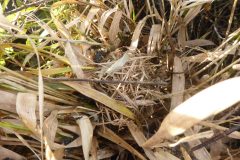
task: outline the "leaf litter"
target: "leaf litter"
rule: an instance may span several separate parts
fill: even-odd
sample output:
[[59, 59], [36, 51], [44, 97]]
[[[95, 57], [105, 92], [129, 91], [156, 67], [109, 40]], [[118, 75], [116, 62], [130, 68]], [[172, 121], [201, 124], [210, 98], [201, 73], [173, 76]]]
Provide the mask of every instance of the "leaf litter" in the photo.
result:
[[[196, 158], [200, 160], [233, 159], [239, 157], [240, 134], [239, 129], [239, 63], [239, 40], [240, 32], [238, 11], [240, 6], [237, 0], [220, 2], [216, 0], [198, 1], [194, 0], [158, 1], [108, 1], [55, 1], [39, 2], [38, 7], [34, 7], [31, 13], [26, 9], [31, 9], [31, 1], [27, 0], [25, 5], [21, 2], [12, 5], [13, 9], [8, 8], [10, 1], [6, 1], [1, 5], [0, 22], [0, 110], [1, 119], [0, 123], [1, 153], [5, 158], [22, 159], [120, 159], [143, 159], [158, 160], [171, 159], [176, 160], [181, 159], [188, 160]], [[81, 83], [78, 79], [85, 79]]]

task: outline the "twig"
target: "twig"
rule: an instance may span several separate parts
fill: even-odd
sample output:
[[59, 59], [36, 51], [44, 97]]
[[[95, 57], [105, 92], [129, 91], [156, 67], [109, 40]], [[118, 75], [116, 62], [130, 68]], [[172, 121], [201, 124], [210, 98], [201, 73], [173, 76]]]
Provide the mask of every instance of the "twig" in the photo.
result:
[[50, 2], [52, 0], [41, 0], [39, 1], [34, 2], [26, 4], [25, 4], [18, 8], [12, 10], [4, 13], [5, 16], [12, 14], [27, 8], [29, 7], [41, 5], [41, 4]]
[[217, 141], [217, 140], [221, 139], [226, 136], [232, 133], [233, 132], [240, 130], [240, 125], [233, 127], [228, 130], [227, 130], [222, 133], [220, 133], [211, 138], [196, 146], [191, 149], [190, 153], [194, 153], [193, 152], [207, 146], [208, 145], [212, 143]]
[[130, 81], [114, 80], [105, 80], [89, 79], [73, 78], [48, 78], [44, 78], [45, 81], [56, 82], [66, 81], [81, 82], [90, 82], [101, 83], [118, 84], [125, 84], [142, 85], [165, 85], [168, 83], [164, 82], [160, 82], [146, 81]]
[[230, 19], [229, 17], [229, 22], [226, 33], [226, 37], [227, 37], [230, 31], [233, 19], [235, 10], [237, 5], [238, 0], [234, 0], [233, 5], [231, 10]]

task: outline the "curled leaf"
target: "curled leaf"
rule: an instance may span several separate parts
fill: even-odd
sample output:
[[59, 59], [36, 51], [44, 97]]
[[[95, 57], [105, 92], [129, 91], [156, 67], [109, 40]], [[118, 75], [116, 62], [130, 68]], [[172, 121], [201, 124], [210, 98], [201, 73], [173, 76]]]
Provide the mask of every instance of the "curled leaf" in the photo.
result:
[[180, 134], [181, 134], [194, 125], [207, 118], [211, 116], [215, 115], [224, 110], [228, 108], [234, 104], [240, 101], [240, 94], [238, 94], [240, 87], [240, 77], [233, 78], [223, 81], [203, 90], [187, 100], [178, 106], [169, 113], [163, 121], [159, 129], [148, 141], [143, 144], [144, 147], [152, 147], [156, 145], [165, 139], [169, 139]]
[[128, 54], [129, 53], [125, 53], [124, 55], [113, 64], [107, 69], [106, 73], [109, 74], [113, 73], [117, 71], [123, 67], [128, 61], [130, 58]]
[[35, 94], [27, 93], [18, 93], [17, 96], [16, 105], [16, 109], [19, 116], [25, 125], [34, 133], [39, 136], [40, 136], [40, 132], [37, 127], [37, 119], [35, 111], [36, 110], [37, 102], [37, 96]]
[[82, 146], [84, 155], [84, 159], [87, 160], [89, 159], [89, 155], [92, 144], [93, 132], [93, 127], [90, 120], [87, 116], [83, 116], [81, 119], [77, 120], [77, 122], [79, 126], [81, 131], [82, 141]]

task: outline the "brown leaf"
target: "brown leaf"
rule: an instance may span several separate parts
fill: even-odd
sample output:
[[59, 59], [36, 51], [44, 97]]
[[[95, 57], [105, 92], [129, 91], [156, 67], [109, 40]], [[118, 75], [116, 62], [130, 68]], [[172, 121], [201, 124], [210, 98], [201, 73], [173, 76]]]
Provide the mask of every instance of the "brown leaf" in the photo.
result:
[[143, 160], [146, 160], [146, 158], [134, 148], [125, 141], [120, 137], [114, 133], [114, 132], [109, 129], [105, 127], [103, 129], [103, 127], [99, 129], [98, 134], [103, 137], [119, 145], [135, 155], [139, 158]]
[[89, 160], [89, 155], [92, 144], [93, 132], [93, 127], [90, 120], [87, 116], [83, 116], [83, 117], [77, 120], [77, 122], [80, 128], [82, 140], [82, 146], [84, 155], [84, 159], [87, 160]]
[[121, 102], [115, 100], [100, 92], [90, 87], [90, 86], [79, 83], [73, 82], [62, 82], [65, 84], [75, 89], [79, 92], [86, 96], [91, 98], [99, 102], [116, 111], [119, 113], [124, 115], [131, 119], [135, 119], [135, 115], [128, 109], [126, 105], [125, 105]]
[[19, 116], [23, 122], [33, 133], [39, 137], [40, 137], [40, 131], [38, 127], [37, 129], [37, 120], [35, 110], [36, 110], [37, 102], [37, 97], [35, 94], [27, 93], [18, 93], [17, 96], [16, 105], [16, 109]]
[[142, 145], [145, 147], [152, 147], [157, 144], [162, 142], [165, 139], [169, 139], [182, 133], [194, 125], [205, 119], [218, 113], [228, 108], [240, 100], [240, 94], [236, 94], [240, 89], [240, 76], [235, 78], [229, 79], [222, 82], [216, 84], [198, 93], [181, 104], [169, 113], [163, 121], [159, 129], [147, 142]]

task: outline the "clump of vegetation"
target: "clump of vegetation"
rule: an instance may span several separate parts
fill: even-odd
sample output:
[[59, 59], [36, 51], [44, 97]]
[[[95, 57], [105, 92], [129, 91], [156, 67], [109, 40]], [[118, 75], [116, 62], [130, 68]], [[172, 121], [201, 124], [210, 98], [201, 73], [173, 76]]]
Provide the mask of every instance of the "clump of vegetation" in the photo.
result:
[[240, 16], [238, 12], [240, 5], [237, 0], [228, 1], [206, 0], [202, 1], [194, 0], [169, 0], [153, 1], [123, 0], [119, 1], [109, 0], [81, 0], [42, 0], [36, 1], [2, 0], [0, 10], [0, 111], [1, 119], [0, 123], [1, 153], [3, 158], [18, 159], [118, 159], [122, 160], [131, 159], [148, 159], [152, 160], [179, 159], [189, 160], [193, 159], [206, 160], [234, 159], [240, 156], [239, 143], [240, 134], [239, 129], [239, 74]]

